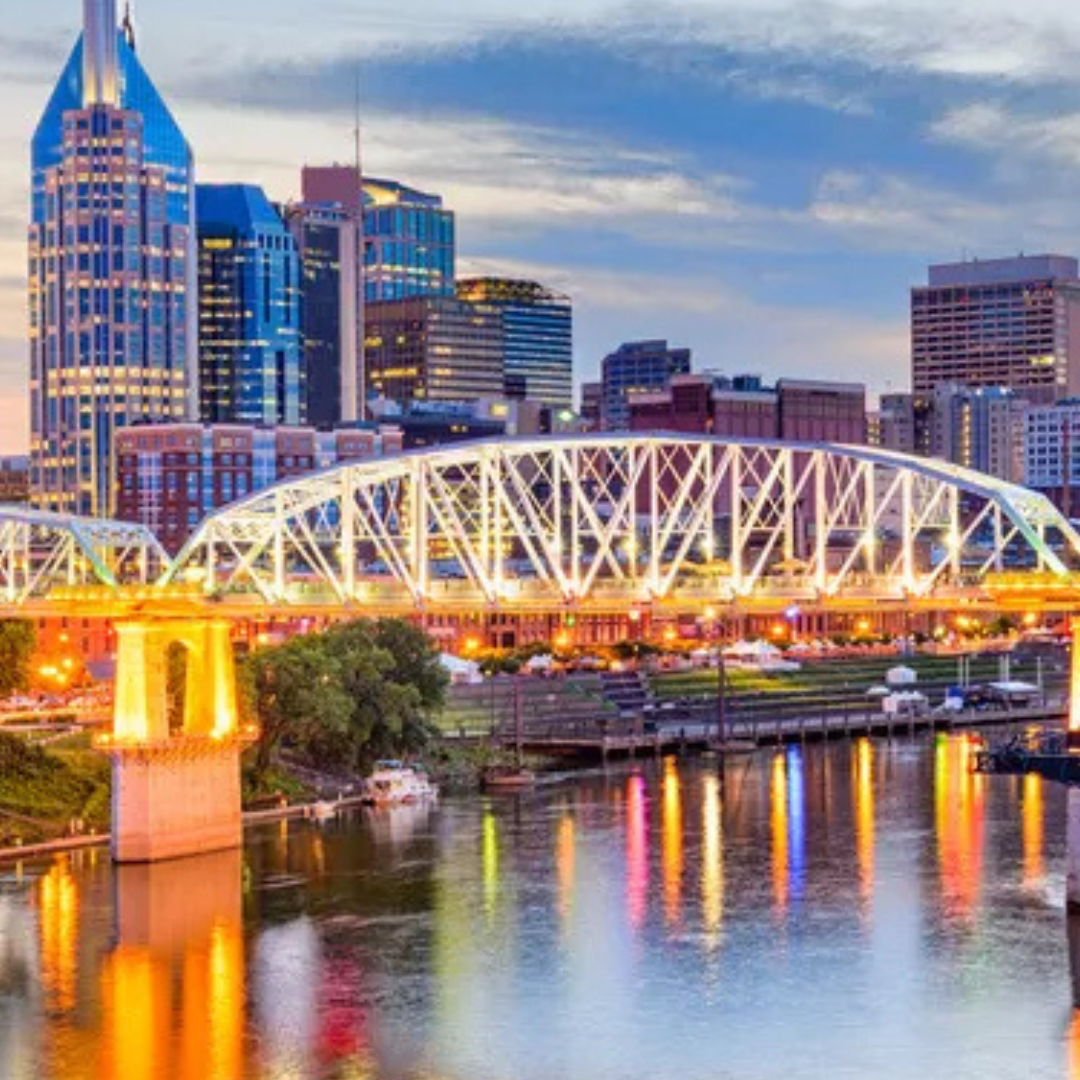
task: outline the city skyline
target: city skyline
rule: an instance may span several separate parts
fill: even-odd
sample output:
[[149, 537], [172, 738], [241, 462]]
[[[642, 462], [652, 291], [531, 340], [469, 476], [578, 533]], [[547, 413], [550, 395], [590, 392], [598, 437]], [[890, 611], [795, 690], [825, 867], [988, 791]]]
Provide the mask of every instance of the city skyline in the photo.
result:
[[[179, 8], [144, 0], [136, 8], [141, 51], [194, 147], [201, 181], [260, 183], [275, 199], [298, 195], [300, 166], [349, 157], [357, 68], [361, 71], [366, 167], [440, 194], [459, 215], [461, 272], [533, 276], [575, 297], [577, 378], [594, 377], [601, 357], [625, 339], [660, 336], [693, 347], [698, 366], [781, 375], [865, 378], [875, 391], [904, 388], [908, 383], [907, 291], [931, 260], [1080, 248], [1080, 213], [1068, 201], [1068, 166], [1080, 153], [1068, 59], [1080, 49], [1080, 16], [1055, 15], [1047, 2], [1028, 5], [1023, 26], [1007, 18], [1005, 4], [955, 5], [943, 20], [921, 6], [714, 3], [653, 9], [546, 1], [533, 22], [501, 20], [496, 3], [466, 3], [450, 18], [422, 1], [406, 20], [384, 4], [312, 3], [301, 16], [288, 4], [241, 2], [222, 12], [203, 0]], [[78, 28], [80, 6], [72, 0], [47, 0], [8, 15], [0, 149], [0, 453], [25, 447], [26, 143]], [[258, 13], [260, 34], [243, 33]]]

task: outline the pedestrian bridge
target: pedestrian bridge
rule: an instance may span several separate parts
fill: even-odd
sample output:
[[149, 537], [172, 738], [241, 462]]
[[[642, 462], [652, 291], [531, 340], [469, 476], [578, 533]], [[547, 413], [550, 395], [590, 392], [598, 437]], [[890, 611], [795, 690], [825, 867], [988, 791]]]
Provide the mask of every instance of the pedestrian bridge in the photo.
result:
[[139, 526], [67, 518], [14, 508], [0, 509], [0, 600], [11, 609], [112, 607], [138, 601], [145, 606], [203, 598], [225, 611], [317, 610], [392, 613], [482, 610], [625, 612], [641, 605], [675, 608], [718, 607], [771, 610], [797, 603], [825, 609], [887, 603], [939, 608], [998, 599], [1072, 605], [1080, 595], [1072, 574], [1080, 568], [1080, 535], [1044, 496], [953, 465], [864, 447], [662, 435], [585, 435], [470, 443], [361, 462], [282, 483], [209, 516], [176, 559], [168, 561], [155, 538]]

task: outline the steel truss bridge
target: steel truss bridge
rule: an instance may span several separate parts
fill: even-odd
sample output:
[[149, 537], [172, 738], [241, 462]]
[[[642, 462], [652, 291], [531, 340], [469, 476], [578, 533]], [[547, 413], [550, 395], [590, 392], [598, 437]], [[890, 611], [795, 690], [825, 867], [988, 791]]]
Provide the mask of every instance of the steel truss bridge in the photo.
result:
[[371, 613], [506, 611], [625, 613], [643, 605], [672, 610], [777, 610], [796, 603], [822, 611], [884, 604], [937, 610], [975, 603], [1077, 606], [1080, 594], [1080, 534], [1042, 495], [959, 467], [864, 447], [645, 434], [568, 436], [469, 443], [350, 464], [278, 485], [225, 508], [207, 519], [175, 560], [168, 560], [154, 536], [139, 526], [62, 517], [14, 508], [0, 509], [0, 604], [10, 609], [101, 608], [206, 602], [229, 614], [313, 611]]

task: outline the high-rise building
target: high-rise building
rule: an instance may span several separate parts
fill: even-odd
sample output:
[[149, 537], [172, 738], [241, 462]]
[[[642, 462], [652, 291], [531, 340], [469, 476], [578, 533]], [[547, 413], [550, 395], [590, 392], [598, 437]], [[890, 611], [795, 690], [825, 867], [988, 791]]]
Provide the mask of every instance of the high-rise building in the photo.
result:
[[363, 419], [365, 396], [363, 350], [363, 289], [361, 271], [363, 251], [363, 227], [359, 175], [355, 168], [334, 166], [303, 169], [303, 201], [286, 208], [286, 217], [301, 257], [301, 318], [305, 408], [308, 423], [323, 429]]
[[579, 412], [584, 431], [595, 432], [601, 430], [602, 426], [603, 383], [599, 382], [586, 382], [581, 385], [580, 406]]
[[881, 395], [878, 421], [880, 446], [885, 449], [918, 456], [931, 456], [931, 423], [932, 405], [928, 395], [898, 392]]
[[453, 296], [455, 288], [455, 220], [453, 212], [444, 208], [441, 196], [423, 193], [392, 180], [365, 178], [363, 182], [364, 205], [364, 275], [366, 299], [371, 302], [389, 301], [422, 296]]
[[504, 337], [502, 313], [495, 305], [463, 302], [453, 297], [422, 297], [405, 300], [368, 303], [366, 310], [366, 335], [365, 348], [368, 382], [373, 393], [404, 404], [417, 400], [440, 401], [466, 401], [484, 397], [502, 397], [504, 393]]
[[23, 503], [29, 499], [29, 470], [30, 466], [28, 456], [16, 456], [0, 457], [0, 504]]
[[370, 459], [402, 450], [402, 430], [392, 425], [366, 424], [331, 432], [318, 432], [308, 427], [282, 426], [270, 429], [247, 425], [183, 423], [132, 427], [118, 434], [116, 445], [118, 487], [117, 514], [120, 520], [138, 522], [150, 528], [170, 552], [177, 553], [202, 520], [213, 511], [281, 481], [331, 467], [342, 462]]
[[602, 425], [605, 430], [613, 431], [626, 430], [630, 422], [629, 399], [631, 395], [667, 389], [673, 376], [689, 374], [691, 366], [691, 353], [689, 349], [670, 349], [666, 340], [652, 340], [626, 343], [604, 359], [602, 365]]
[[536, 401], [555, 409], [571, 409], [573, 404], [573, 318], [570, 298], [533, 282], [487, 277], [468, 279], [458, 282], [457, 295], [461, 301], [497, 307], [503, 315], [505, 385], [506, 395]]
[[300, 318], [300, 267], [295, 240], [260, 187], [233, 184], [197, 186], [197, 221], [199, 264], [200, 419], [210, 423], [299, 424], [306, 418], [306, 404], [302, 396]]
[[930, 266], [928, 286], [912, 289], [911, 320], [913, 387], [915, 394], [926, 394], [939, 385], [1000, 386], [1021, 391], [1030, 399], [1048, 402], [1080, 392], [1080, 270], [1076, 259], [1054, 255], [1043, 255]]
[[183, 419], [194, 408], [196, 312], [193, 212], [193, 159], [188, 144], [136, 55], [133, 33], [118, 26], [115, 0], [84, 0], [84, 28], [40, 121], [32, 143], [32, 221], [29, 232], [29, 292], [31, 364], [31, 486], [36, 507], [66, 512], [107, 516], [113, 505], [112, 445], [115, 431], [133, 422]]

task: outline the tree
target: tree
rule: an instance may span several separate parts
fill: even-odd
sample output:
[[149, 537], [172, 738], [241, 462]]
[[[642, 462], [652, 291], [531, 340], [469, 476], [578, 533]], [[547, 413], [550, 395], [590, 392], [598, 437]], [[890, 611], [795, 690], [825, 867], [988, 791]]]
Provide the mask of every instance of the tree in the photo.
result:
[[240, 681], [248, 687], [246, 695], [262, 732], [253, 767], [256, 783], [263, 778], [279, 747], [289, 747], [313, 766], [343, 771], [362, 770], [381, 757], [408, 755], [422, 750], [433, 735], [432, 715], [442, 708], [449, 680], [439, 660], [438, 652], [423, 632], [404, 621], [386, 620], [377, 622], [362, 621], [336, 627], [323, 635], [295, 638], [280, 647], [257, 654], [244, 665]]
[[303, 755], [318, 760], [330, 755], [335, 744], [340, 748], [347, 744], [352, 705], [342, 685], [341, 671], [336, 659], [317, 637], [296, 637], [279, 647], [258, 654], [249, 661], [242, 678], [260, 727], [260, 737], [254, 753], [253, 771], [256, 784], [264, 777], [278, 750], [283, 746], [294, 748]]
[[0, 621], [0, 697], [6, 697], [18, 691], [26, 689], [29, 684], [30, 674], [30, 663], [36, 649], [36, 634], [32, 623], [21, 621]]

